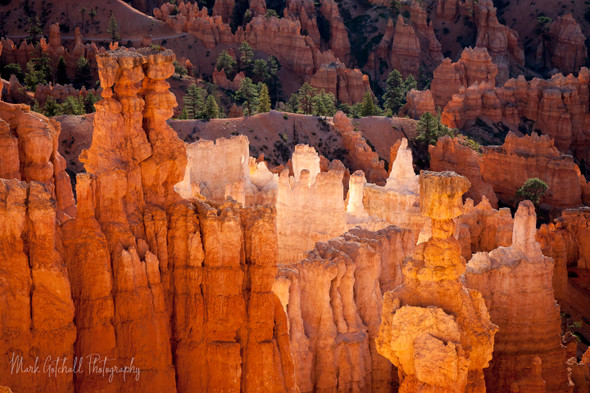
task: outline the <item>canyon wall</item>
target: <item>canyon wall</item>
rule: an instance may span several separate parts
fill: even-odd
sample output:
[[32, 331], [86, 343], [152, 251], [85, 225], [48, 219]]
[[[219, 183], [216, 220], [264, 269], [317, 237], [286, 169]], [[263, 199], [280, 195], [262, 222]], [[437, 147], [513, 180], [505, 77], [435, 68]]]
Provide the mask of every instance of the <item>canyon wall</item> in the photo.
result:
[[520, 202], [518, 210], [515, 215], [511, 247], [501, 247], [488, 253], [476, 253], [468, 264], [465, 274], [466, 285], [481, 292], [488, 308], [492, 321], [500, 327], [495, 338], [493, 358], [489, 369], [485, 370], [487, 392], [508, 392], [513, 383], [519, 384], [520, 379], [525, 379], [536, 361], [542, 368], [542, 377], [546, 384], [547, 392], [572, 392], [568, 382], [565, 360], [565, 349], [561, 344], [560, 310], [554, 299], [552, 285], [553, 259], [543, 256], [539, 243], [535, 240], [536, 228], [536, 217], [534, 205], [529, 201]]

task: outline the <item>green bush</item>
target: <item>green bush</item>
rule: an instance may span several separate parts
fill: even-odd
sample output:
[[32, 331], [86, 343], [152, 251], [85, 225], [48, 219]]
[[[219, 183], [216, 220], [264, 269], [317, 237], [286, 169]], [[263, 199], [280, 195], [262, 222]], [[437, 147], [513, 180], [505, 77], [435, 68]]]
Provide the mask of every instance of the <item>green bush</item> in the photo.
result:
[[547, 184], [539, 178], [529, 178], [523, 185], [516, 193], [517, 196], [530, 200], [533, 204], [537, 205], [542, 197], [544, 196], [548, 188]]

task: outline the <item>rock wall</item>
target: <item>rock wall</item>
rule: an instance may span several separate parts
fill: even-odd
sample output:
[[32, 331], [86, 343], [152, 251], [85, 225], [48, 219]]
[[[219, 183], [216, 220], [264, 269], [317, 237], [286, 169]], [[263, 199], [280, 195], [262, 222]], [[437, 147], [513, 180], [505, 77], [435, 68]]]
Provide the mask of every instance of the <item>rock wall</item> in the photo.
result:
[[3, 382], [15, 391], [51, 391], [157, 392], [220, 391], [231, 392], [296, 391], [286, 317], [279, 301], [271, 291], [277, 264], [277, 239], [274, 209], [266, 207], [244, 209], [232, 201], [215, 208], [200, 201], [183, 199], [172, 189], [183, 177], [187, 159], [184, 145], [166, 123], [176, 103], [165, 80], [174, 73], [173, 52], [147, 49], [136, 51], [116, 50], [98, 56], [103, 98], [96, 106], [92, 144], [80, 157], [87, 171], [77, 177], [77, 214], [75, 218], [60, 179], [66, 176], [54, 147], [58, 132], [55, 123], [38, 114], [28, 114], [25, 107], [0, 103], [4, 139], [2, 159], [17, 153], [14, 138], [24, 138], [16, 146], [24, 149], [20, 167], [2, 166], [10, 176], [19, 174], [22, 180], [0, 180], [0, 200], [5, 200], [4, 218], [15, 224], [0, 234], [12, 247], [1, 248], [11, 267], [5, 278], [16, 291], [7, 292], [3, 315], [12, 315], [3, 326], [3, 357], [13, 351], [24, 356], [24, 365], [47, 355], [82, 359], [86, 368], [94, 353], [111, 366], [132, 367], [133, 374], [115, 374], [111, 382], [98, 371], [75, 375], [64, 371], [57, 376], [17, 374], [12, 375], [4, 362], [0, 371]]
[[343, 179], [344, 167], [333, 163], [327, 172], [320, 172], [320, 166], [319, 157], [314, 148], [304, 145], [297, 145], [293, 157], [293, 164], [294, 176], [289, 176], [289, 171], [285, 170], [280, 174], [276, 201], [278, 242], [279, 242], [278, 259], [280, 263], [294, 263], [304, 258], [305, 252], [312, 249], [316, 242], [325, 241], [340, 235], [346, 231], [346, 211], [344, 201]]
[[445, 136], [437, 141], [436, 146], [429, 146], [430, 162], [430, 169], [434, 171], [453, 171], [463, 176], [467, 177], [471, 184], [470, 188], [464, 196], [470, 198], [477, 204], [485, 197], [489, 202], [493, 208], [497, 208], [498, 199], [491, 185], [483, 181], [481, 170], [483, 159], [482, 155], [462, 143], [461, 138], [452, 138]]
[[[571, 156], [562, 155], [549, 137], [535, 135], [518, 137], [512, 133], [508, 133], [504, 145], [484, 148], [481, 173], [484, 181], [491, 184], [500, 201], [509, 204], [514, 204], [517, 200], [516, 192], [529, 178], [536, 177], [544, 181], [549, 186], [541, 203], [549, 207], [561, 210], [562, 209], [581, 206], [583, 199], [587, 198], [587, 183]], [[502, 169], [511, 167], [510, 171]]]
[[528, 83], [521, 75], [518, 79], [511, 79], [501, 87], [496, 88], [482, 84], [471, 87], [455, 95], [444, 110], [442, 116], [442, 122], [450, 126], [461, 128], [469, 120], [484, 116], [495, 122], [501, 121], [509, 126], [517, 127], [523, 118], [533, 121], [532, 127], [553, 138], [557, 147], [564, 152], [571, 150], [581, 159], [586, 159], [590, 153], [590, 126], [588, 122], [588, 86], [590, 79], [590, 72], [583, 67], [577, 78], [570, 74], [567, 78], [558, 73], [549, 80], [534, 79]]
[[550, 25], [549, 34], [548, 49], [551, 55], [551, 64], [565, 74], [578, 72], [580, 67], [586, 64], [586, 60], [588, 52], [585, 44], [586, 38], [582, 32], [581, 26], [577, 23], [572, 14], [567, 14], [559, 17]]
[[408, 257], [403, 261], [402, 270], [404, 281], [402, 285], [384, 295], [382, 319], [376, 344], [378, 352], [399, 368], [400, 392], [486, 392], [483, 370], [491, 359], [497, 327], [491, 323], [483, 298], [478, 291], [464, 287], [459, 278], [465, 269], [465, 263], [461, 256], [460, 245], [453, 235], [455, 225], [453, 219], [459, 216], [462, 210], [461, 196], [469, 187], [468, 180], [451, 172], [438, 173], [423, 171], [420, 176], [420, 202], [421, 212], [432, 219], [432, 237], [426, 242], [418, 245], [412, 257]]
[[375, 344], [381, 318], [382, 291], [393, 288], [401, 283], [401, 259], [414, 248], [412, 233], [406, 230], [391, 226], [376, 232], [356, 229], [330, 241], [317, 243], [306, 259], [280, 269], [274, 289], [288, 311], [289, 329], [298, 385], [301, 392], [355, 391], [370, 392], [390, 392], [394, 377], [392, 365], [377, 352]]
[[454, 94], [458, 93], [462, 86], [466, 88], [475, 83], [480, 83], [485, 82], [494, 86], [498, 72], [498, 67], [493, 62], [486, 48], [465, 48], [461, 54], [461, 58], [456, 63], [452, 63], [450, 59], [446, 58], [434, 71], [430, 89], [436, 106], [444, 109], [448, 102], [452, 99]]
[[560, 312], [554, 298], [552, 284], [553, 262], [550, 258], [543, 256], [540, 245], [535, 241], [536, 227], [536, 217], [534, 205], [529, 201], [525, 201], [520, 204], [515, 217], [511, 247], [501, 247], [488, 253], [476, 253], [469, 263], [465, 275], [466, 285], [481, 292], [489, 310], [491, 320], [500, 327], [495, 339], [494, 353], [490, 368], [485, 370], [487, 392], [507, 392], [512, 385], [527, 377], [536, 357], [541, 360], [542, 374], [548, 392], [572, 392], [568, 383], [564, 348], [561, 344]]

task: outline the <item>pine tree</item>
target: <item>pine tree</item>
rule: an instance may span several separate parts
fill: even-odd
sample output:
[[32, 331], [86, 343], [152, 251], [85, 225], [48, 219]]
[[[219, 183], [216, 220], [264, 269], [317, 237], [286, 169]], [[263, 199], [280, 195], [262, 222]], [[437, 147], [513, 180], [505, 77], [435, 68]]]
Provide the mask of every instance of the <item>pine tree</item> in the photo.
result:
[[184, 109], [186, 109], [186, 113], [189, 119], [197, 119], [201, 117], [203, 113], [204, 103], [203, 93], [204, 93], [203, 89], [199, 87], [194, 83], [189, 86], [186, 94], [183, 98]]
[[224, 49], [220, 54], [217, 59], [216, 67], [217, 71], [224, 70], [228, 78], [232, 74], [236, 66], [236, 62], [230, 54]]
[[379, 109], [375, 102], [374, 98], [370, 90], [367, 90], [363, 98], [363, 100], [361, 108], [361, 116], [365, 117], [366, 116], [372, 116], [378, 113]]
[[407, 93], [408, 92], [413, 89], [417, 89], [417, 82], [414, 77], [410, 74], [406, 79], [404, 82], [403, 87], [404, 85], [404, 101], [405, 101]]
[[259, 99], [258, 112], [261, 113], [269, 112], [271, 109], [271, 103], [269, 95], [269, 91], [267, 85], [263, 83], [259, 83]]
[[305, 114], [313, 114], [313, 97], [317, 94], [317, 90], [310, 85], [306, 81], [299, 90], [298, 93], [297, 112]]
[[258, 105], [258, 93], [256, 85], [252, 81], [248, 76], [241, 81], [240, 89], [236, 93], [236, 98], [241, 101], [245, 109], [245, 115], [250, 116], [254, 114], [254, 110]]
[[115, 14], [111, 14], [108, 24], [107, 32], [110, 36], [113, 42], [115, 42], [120, 41], [119, 26], [117, 20], [114, 15]]
[[43, 31], [41, 27], [40, 19], [37, 16], [33, 18], [28, 18], [29, 27], [28, 31], [29, 35], [26, 37], [26, 41], [29, 43], [37, 44], [39, 41], [39, 37], [43, 35]]
[[255, 79], [259, 81], [260, 82], [265, 81], [269, 76], [268, 66], [267, 62], [263, 59], [256, 59], [253, 63], [252, 72], [254, 75]]
[[79, 89], [83, 86], [89, 87], [91, 79], [91, 70], [90, 65], [88, 61], [85, 57], [81, 56], [77, 62], [76, 74], [74, 80], [74, 86]]
[[240, 61], [240, 66], [242, 70], [249, 70], [252, 64], [253, 56], [253, 51], [250, 45], [245, 41], [244, 40], [240, 46], [240, 54], [241, 52]]
[[214, 94], [209, 94], [206, 100], [205, 105], [203, 116], [206, 119], [211, 119], [218, 118], [219, 116], [219, 108]]
[[58, 83], [62, 85], [68, 84], [69, 83], [69, 79], [67, 75], [67, 71], [66, 64], [64, 59], [61, 55], [56, 66], [56, 72], [55, 79], [56, 83]]
[[312, 113], [317, 116], [332, 116], [336, 113], [335, 96], [331, 93], [326, 93], [324, 89], [322, 89], [319, 94], [315, 95], [312, 99]]
[[385, 93], [383, 97], [384, 101], [384, 108], [390, 111], [392, 115], [397, 114], [399, 110], [405, 104], [405, 100], [404, 83], [401, 75], [398, 70], [394, 70], [390, 72], [386, 81]]

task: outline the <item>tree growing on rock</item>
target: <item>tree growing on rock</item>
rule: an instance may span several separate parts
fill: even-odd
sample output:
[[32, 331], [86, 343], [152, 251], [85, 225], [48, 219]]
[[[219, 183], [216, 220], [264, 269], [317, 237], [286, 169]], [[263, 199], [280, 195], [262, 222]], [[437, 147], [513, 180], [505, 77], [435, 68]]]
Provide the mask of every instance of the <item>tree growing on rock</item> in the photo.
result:
[[237, 64], [233, 57], [225, 50], [222, 50], [217, 59], [216, 67], [217, 71], [225, 70], [226, 75], [231, 79], [236, 68]]
[[549, 186], [542, 180], [538, 178], [534, 177], [526, 180], [526, 181], [516, 193], [517, 196], [530, 200], [536, 206], [540, 201], [540, 200], [545, 194]]
[[372, 116], [377, 114], [380, 112], [380, 108], [378, 106], [375, 102], [375, 99], [370, 90], [367, 90], [363, 98], [363, 100], [361, 108], [361, 116], [365, 117], [366, 116]]

